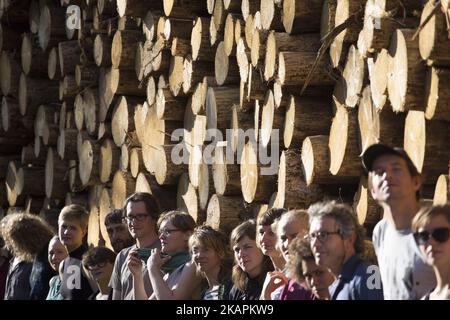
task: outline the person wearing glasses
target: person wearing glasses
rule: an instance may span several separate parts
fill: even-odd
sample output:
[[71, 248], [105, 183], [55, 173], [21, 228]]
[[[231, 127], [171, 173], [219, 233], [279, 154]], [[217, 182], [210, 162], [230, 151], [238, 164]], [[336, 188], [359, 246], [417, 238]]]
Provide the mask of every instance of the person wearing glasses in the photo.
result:
[[389, 300], [418, 300], [437, 285], [433, 270], [423, 259], [413, 237], [411, 227], [413, 218], [420, 209], [419, 198], [419, 192], [422, 181], [421, 175], [406, 152], [400, 148], [395, 148], [382, 144], [373, 144], [365, 150], [362, 156], [362, 163], [368, 174], [368, 186], [373, 197], [383, 209], [384, 213], [383, 219], [377, 223], [373, 231], [372, 239], [379, 266], [384, 293], [384, 299]]
[[128, 229], [127, 226], [124, 222], [123, 211], [122, 209], [115, 209], [107, 215], [106, 215], [104, 223], [108, 234], [108, 236], [114, 251], [117, 255], [122, 249], [132, 246], [135, 242]]
[[135, 300], [134, 292], [133, 275], [128, 266], [128, 263], [131, 258], [137, 256], [139, 265], [143, 278], [143, 284], [146, 296], [150, 296], [153, 291], [148, 275], [147, 269], [145, 266], [152, 249], [160, 248], [160, 243], [157, 231], [157, 222], [160, 215], [160, 209], [157, 201], [150, 193], [139, 192], [131, 195], [126, 199], [124, 209], [124, 220], [132, 237], [136, 240], [135, 244], [120, 251], [116, 258], [113, 271], [109, 285], [113, 291], [113, 300]]
[[201, 276], [196, 271], [196, 266], [191, 260], [189, 249], [188, 241], [196, 226], [194, 219], [189, 214], [179, 211], [169, 211], [160, 217], [158, 221], [159, 231], [159, 237], [161, 244], [161, 249], [157, 248], [153, 249], [151, 254], [147, 262], [148, 275], [153, 288], [153, 294], [148, 297], [143, 289], [143, 278], [137, 267], [139, 266], [139, 261], [136, 254], [132, 254], [127, 265], [133, 274], [134, 280], [135, 295], [137, 299], [166, 300], [175, 300], [198, 299], [200, 295]]
[[88, 300], [112, 300], [112, 290], [108, 286], [112, 273], [116, 256], [116, 255], [113, 251], [106, 247], [101, 246], [89, 249], [83, 256], [82, 262], [84, 266], [88, 271], [92, 279], [94, 279], [98, 286], [98, 290], [91, 295]]
[[235, 264], [232, 271], [232, 276], [233, 286], [229, 295], [229, 300], [259, 300], [260, 298], [264, 280], [268, 272], [275, 270], [269, 257], [264, 255], [256, 243], [256, 224], [254, 220], [247, 220], [233, 229], [230, 239], [230, 245], [234, 253]]
[[61, 285], [60, 292], [65, 300], [86, 300], [92, 294], [96, 287], [95, 282], [88, 275], [82, 264], [82, 256], [88, 249], [86, 238], [88, 228], [89, 214], [81, 205], [68, 205], [63, 208], [60, 213], [58, 219], [59, 236], [60, 240], [67, 250], [69, 255], [60, 264]]
[[330, 296], [330, 300], [383, 300], [383, 294], [381, 282], [377, 277], [378, 274], [376, 266], [371, 266], [360, 257], [364, 249], [364, 230], [359, 224], [355, 215], [350, 207], [344, 204], [339, 204], [335, 201], [327, 201], [311, 205], [308, 210], [310, 221], [309, 233], [307, 237], [310, 243], [317, 265], [327, 267], [336, 279], [329, 288]]
[[412, 228], [414, 233], [414, 237], [419, 247], [422, 254], [425, 258], [427, 263], [433, 267], [437, 282], [437, 286], [421, 298], [427, 300], [450, 300], [450, 235], [450, 204], [433, 206], [421, 209], [412, 222]]

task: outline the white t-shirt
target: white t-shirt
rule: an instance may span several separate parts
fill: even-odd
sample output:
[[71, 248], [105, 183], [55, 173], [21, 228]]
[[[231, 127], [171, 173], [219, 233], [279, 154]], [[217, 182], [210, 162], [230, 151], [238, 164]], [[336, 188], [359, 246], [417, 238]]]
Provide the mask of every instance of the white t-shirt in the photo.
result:
[[418, 300], [436, 286], [436, 279], [432, 267], [426, 264], [422, 257], [419, 249], [415, 242], [411, 229], [397, 230], [390, 221], [383, 219], [375, 226], [373, 233], [373, 243], [377, 257], [383, 286], [384, 300]]

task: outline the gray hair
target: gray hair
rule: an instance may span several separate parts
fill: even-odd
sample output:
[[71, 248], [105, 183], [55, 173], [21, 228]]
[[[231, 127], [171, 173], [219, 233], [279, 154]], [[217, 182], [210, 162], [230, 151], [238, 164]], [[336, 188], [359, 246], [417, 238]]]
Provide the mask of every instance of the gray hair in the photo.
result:
[[354, 234], [355, 234], [356, 238], [354, 245], [355, 252], [360, 255], [364, 250], [364, 228], [360, 225], [352, 208], [346, 204], [338, 203], [334, 201], [327, 201], [315, 203], [308, 208], [309, 220], [310, 224], [315, 219], [329, 218], [334, 219], [343, 238], [347, 238]]

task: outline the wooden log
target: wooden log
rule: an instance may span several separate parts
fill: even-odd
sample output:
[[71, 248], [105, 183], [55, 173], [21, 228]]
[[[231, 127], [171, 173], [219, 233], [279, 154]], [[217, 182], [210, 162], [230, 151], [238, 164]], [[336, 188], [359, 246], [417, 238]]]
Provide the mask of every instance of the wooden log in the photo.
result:
[[203, 145], [205, 141], [206, 137], [207, 123], [207, 116], [199, 114], [194, 114], [192, 111], [192, 107], [190, 107], [191, 102], [189, 99], [187, 105], [185, 112], [184, 126], [183, 133], [183, 138], [186, 143], [183, 147], [186, 147], [189, 154], [194, 145]]
[[191, 55], [189, 55], [184, 59], [183, 82], [183, 93], [187, 94], [194, 92], [194, 85], [198, 83], [203, 81], [204, 77], [213, 76], [214, 65], [211, 63], [197, 61], [193, 61]]
[[176, 121], [182, 121], [184, 118], [184, 112], [186, 104], [186, 99], [179, 97], [174, 97], [171, 92], [168, 88], [164, 88], [158, 89], [156, 97], [156, 105], [155, 103], [157, 117], [160, 119]]
[[114, 174], [114, 177], [112, 183], [112, 202], [114, 209], [123, 208], [124, 204], [126, 198], [134, 192], [136, 184], [135, 180], [128, 171], [126, 172], [119, 170]]
[[[303, 86], [315, 60], [316, 54], [312, 52], [280, 52], [279, 54], [278, 79], [282, 85], [290, 85]], [[325, 60], [321, 60], [311, 77], [309, 83], [312, 86], [316, 86], [320, 85], [325, 86], [334, 84], [334, 80], [330, 76], [324, 61]]]
[[[45, 166], [46, 156], [47, 155], [43, 153], [45, 152], [40, 152], [38, 157], [36, 157], [34, 153], [34, 148], [32, 144], [25, 146], [22, 149], [21, 158], [20, 158], [22, 166], [26, 166], [30, 165], [35, 166]], [[3, 168], [3, 162], [4, 157], [0, 157], [0, 168]], [[6, 172], [6, 168], [5, 170], [2, 172]], [[4, 178], [4, 176], [2, 177], [0, 174], [0, 178], [1, 177]]]
[[302, 169], [304, 174], [304, 178], [308, 186], [313, 184], [328, 185], [334, 185], [351, 183], [356, 181], [353, 177], [349, 178], [345, 176], [333, 175], [329, 172], [330, 164], [330, 152], [328, 147], [329, 139], [329, 135], [318, 135], [306, 137], [303, 141], [301, 157], [302, 165]]
[[113, 137], [115, 144], [119, 147], [128, 140], [130, 140], [134, 143], [138, 142], [137, 141], [137, 137], [135, 133], [135, 129], [134, 118], [129, 116], [134, 114], [135, 107], [142, 101], [132, 97], [121, 96], [117, 102], [116, 106], [114, 107], [112, 121], [112, 131]]
[[99, 217], [100, 233], [103, 239], [105, 239], [105, 246], [112, 248], [107, 230], [106, 228], [105, 221], [106, 216], [111, 212], [112, 212], [113, 208], [111, 198], [111, 193], [112, 193], [111, 189], [107, 188], [103, 188], [100, 195], [99, 202], [98, 200]]
[[179, 161], [172, 159], [172, 151], [176, 145], [160, 145], [149, 149], [150, 153], [149, 157], [151, 158], [154, 165], [154, 173], [157, 183], [161, 185], [173, 185], [177, 184], [182, 173], [187, 171], [187, 166], [183, 163], [178, 163]]
[[[424, 60], [428, 60], [428, 64], [431, 64], [435, 66], [450, 66], [450, 41], [448, 36], [449, 20], [449, 15], [442, 10], [437, 10], [434, 14], [421, 30], [419, 34], [419, 47], [420, 55]], [[429, 0], [422, 11], [420, 24], [422, 24], [434, 9], [435, 4]]]
[[450, 82], [450, 70], [441, 68], [431, 67], [427, 69], [427, 73], [425, 85], [425, 97], [426, 105], [425, 116], [427, 120], [441, 120], [450, 121], [450, 90], [448, 86]]
[[166, 211], [177, 209], [176, 198], [173, 193], [176, 193], [176, 189], [172, 186], [162, 186], [157, 184], [155, 177], [147, 173], [140, 172], [137, 177], [136, 182], [136, 188], [135, 192], [146, 192], [154, 195], [158, 200], [161, 210]]
[[388, 89], [390, 104], [395, 112], [402, 112], [408, 110], [424, 110], [424, 93], [425, 73], [426, 69], [425, 65], [421, 63], [418, 48], [418, 39], [410, 40], [415, 31], [410, 29], [397, 29], [392, 36], [389, 51], [390, 56], [389, 65]]
[[233, 57], [227, 57], [223, 40], [218, 44], [216, 52], [214, 66], [215, 64], [215, 75], [218, 85], [223, 85], [238, 84], [240, 81], [240, 77], [239, 70], [236, 59]]
[[375, 64], [371, 58], [368, 59], [370, 86], [372, 98], [374, 107], [378, 110], [382, 109], [386, 103], [387, 99], [387, 89], [389, 66], [389, 54], [386, 49], [382, 49], [376, 56]]
[[247, 21], [250, 15], [253, 15], [259, 10], [260, 6], [260, 0], [243, 0], [241, 4], [241, 12], [245, 22], [248, 23], [248, 21]]
[[64, 129], [60, 129], [60, 133], [58, 138], [57, 147], [57, 152], [61, 159], [66, 160], [78, 160], [78, 151], [77, 144], [78, 130], [74, 129], [66, 129], [62, 128]]
[[243, 40], [242, 38], [238, 40], [237, 46], [236, 61], [238, 65], [240, 78], [240, 82], [242, 82], [246, 83], [248, 79], [249, 75], [250, 65], [249, 60], [250, 56], [249, 52], [246, 48], [244, 42], [244, 38]]
[[320, 19], [317, 19], [317, 17], [321, 16], [322, 6], [323, 1], [318, 0], [308, 1], [308, 2], [296, 0], [283, 0], [283, 12], [282, 19], [284, 27], [287, 33], [292, 34], [304, 33], [311, 32], [319, 32], [320, 28]]
[[330, 172], [334, 175], [339, 175], [347, 178], [350, 180], [358, 180], [362, 172], [362, 167], [358, 156], [360, 154], [358, 146], [357, 120], [357, 116], [355, 111], [340, 107], [337, 109], [331, 125], [329, 141], [330, 159]]
[[65, 9], [61, 7], [56, 6], [52, 6], [42, 3], [40, 6], [40, 15], [38, 31], [39, 41], [40, 47], [45, 51], [48, 47], [52, 47], [65, 38]]
[[65, 199], [65, 195], [69, 190], [68, 171], [68, 164], [57, 156], [51, 147], [47, 150], [47, 157], [45, 167], [45, 193], [47, 198], [58, 199]]
[[224, 28], [224, 39], [225, 53], [229, 56], [236, 52], [235, 47], [235, 43], [234, 38], [235, 36], [234, 29], [236, 21], [239, 17], [238, 15], [234, 15], [230, 13], [229, 13], [226, 18]]
[[262, 167], [260, 163], [258, 163], [256, 147], [253, 143], [249, 142], [244, 146], [240, 160], [240, 169], [242, 193], [245, 201], [250, 203], [254, 201], [259, 201], [263, 199], [268, 199], [274, 191], [275, 181], [275, 177], [271, 175], [262, 175]]
[[148, 112], [149, 106], [150, 105], [146, 102], [142, 103], [144, 104], [137, 104], [134, 111], [134, 121], [136, 132], [137, 139], [142, 142], [145, 141], [145, 120]]
[[24, 195], [20, 195], [18, 191], [18, 171], [20, 167], [19, 163], [16, 161], [10, 161], [8, 164], [5, 179], [5, 183], [6, 189], [7, 199], [9, 206], [22, 206], [25, 204], [26, 196]]
[[45, 202], [45, 197], [34, 197], [28, 196], [25, 203], [24, 210], [25, 213], [34, 214], [38, 215], [43, 206], [44, 200]]
[[359, 139], [362, 152], [372, 144], [381, 142], [390, 145], [396, 146], [403, 145], [404, 117], [406, 116], [402, 113], [395, 113], [388, 107], [378, 111], [372, 103], [371, 96], [370, 87], [366, 86], [362, 93], [361, 101], [359, 102], [358, 115], [359, 133], [360, 137]]
[[113, 178], [113, 174], [116, 168], [118, 168], [120, 164], [119, 164], [121, 156], [120, 149], [115, 145], [113, 141], [109, 139], [105, 139], [102, 143], [100, 149], [99, 172], [100, 181], [103, 183], [108, 183]]
[[[263, 103], [262, 110], [260, 132], [260, 138], [259, 142], [265, 149], [269, 144], [269, 142], [277, 144], [284, 142], [279, 142], [280, 136], [280, 131], [283, 126], [285, 118], [283, 113], [279, 110], [275, 110], [274, 100], [272, 90], [268, 89]], [[273, 140], [272, 133], [275, 135], [276, 141]], [[278, 131], [274, 131], [274, 129]]]
[[239, 224], [240, 220], [240, 212], [245, 211], [244, 202], [241, 196], [223, 196], [215, 194], [211, 198], [208, 205], [207, 211], [206, 224], [217, 230], [222, 230], [226, 232], [230, 232]]
[[24, 195], [36, 197], [45, 197], [45, 171], [43, 167], [20, 167], [17, 172], [17, 182], [16, 180], [17, 187], [17, 191], [19, 195]]
[[0, 65], [0, 69], [2, 70], [0, 78], [0, 83], [2, 92], [4, 96], [10, 95], [16, 97], [18, 96], [19, 86], [19, 80], [21, 69], [20, 64], [16, 60], [15, 54], [5, 51], [1, 52]]
[[145, 36], [146, 40], [153, 41], [156, 39], [156, 30], [158, 21], [162, 14], [161, 12], [151, 10], [147, 10], [145, 16], [142, 20], [142, 30]]
[[60, 72], [56, 72], [60, 70], [59, 60], [57, 47], [54, 47], [49, 50], [48, 63], [47, 69], [48, 73], [48, 76], [50, 80], [59, 80], [61, 77]]
[[322, 9], [321, 13], [320, 34], [320, 39], [323, 39], [335, 26], [335, 19], [337, 3], [337, 0], [329, 0], [327, 1], [323, 1]]
[[77, 94], [75, 98], [74, 105], [74, 118], [76, 129], [79, 131], [85, 129], [85, 123], [84, 119], [85, 115], [84, 108], [85, 108], [84, 103], [84, 99], [82, 94]]
[[300, 147], [304, 140], [307, 136], [322, 135], [328, 134], [331, 123], [332, 114], [331, 113], [331, 103], [328, 98], [322, 98], [300, 97], [291, 96], [289, 105], [286, 111], [284, 122], [283, 140], [285, 148]]
[[63, 79], [59, 81], [59, 100], [62, 101], [64, 100], [69, 101], [73, 101], [78, 92], [78, 88], [75, 77], [72, 75], [65, 75]]
[[177, 96], [182, 92], [183, 78], [184, 58], [180, 56], [176, 56], [171, 58], [170, 64], [169, 77], [169, 86], [171, 91], [174, 96]]
[[120, 95], [139, 96], [144, 97], [146, 93], [145, 89], [136, 77], [134, 71], [128, 70], [116, 69], [112, 67], [110, 70], [109, 79], [109, 92], [116, 95]]
[[76, 160], [69, 160], [68, 166], [69, 174], [69, 183], [70, 191], [73, 192], [79, 192], [85, 189], [85, 186], [83, 186], [80, 179], [79, 170], [78, 164]]
[[264, 66], [264, 79], [267, 81], [273, 78], [276, 70], [276, 66], [278, 63], [278, 55], [280, 51], [306, 51], [317, 52], [320, 47], [320, 39], [318, 33], [311, 33], [296, 35], [291, 35], [281, 32], [270, 31], [267, 37]]
[[283, 151], [280, 157], [278, 175], [278, 188], [277, 193], [280, 200], [279, 207], [290, 208], [288, 209], [299, 208], [305, 208], [323, 198], [324, 193], [320, 187], [316, 184], [309, 184], [307, 185], [302, 167], [302, 163], [299, 150], [293, 149]]
[[193, 23], [192, 31], [190, 39], [191, 39], [191, 45], [192, 59], [195, 61], [199, 60], [202, 61], [214, 61], [214, 47], [211, 46], [210, 41], [209, 25], [211, 20], [205, 17], [197, 17]]
[[1, 127], [5, 133], [5, 136], [14, 137], [31, 138], [33, 134], [33, 117], [29, 115], [21, 117], [20, 110], [17, 100], [12, 98], [6, 97], [4, 96], [2, 99], [1, 112]]
[[252, 38], [252, 43], [250, 49], [251, 62], [253, 67], [257, 67], [259, 62], [259, 59], [264, 56], [266, 49], [267, 31], [259, 30], [255, 30], [255, 31]]
[[40, 77], [44, 77], [48, 75], [48, 59], [47, 52], [45, 52], [40, 48], [36, 37], [29, 34], [24, 34], [22, 38], [21, 51], [21, 63], [23, 72], [27, 75], [35, 76]]
[[278, 6], [276, 6], [274, 1], [261, 1], [260, 6], [261, 25], [263, 30], [272, 30], [283, 31], [284, 28], [281, 16], [282, 12]]
[[348, 52], [347, 60], [342, 76], [345, 83], [346, 92], [345, 93], [345, 105], [348, 107], [354, 108], [358, 103], [366, 73], [365, 63], [363, 57], [355, 46], [351, 45]]
[[97, 66], [102, 67], [109, 67], [111, 64], [111, 56], [112, 38], [107, 35], [102, 34], [98, 34], [95, 38], [94, 43], [94, 60]]
[[88, 245], [95, 247], [102, 245], [103, 243], [100, 232], [99, 211], [98, 207], [96, 206], [91, 206], [89, 212], [89, 220], [88, 224], [87, 241]]
[[143, 18], [149, 10], [163, 10], [162, 3], [157, 1], [153, 1], [149, 2], [136, 0], [117, 0], [117, 11], [120, 17], [126, 16], [130, 16], [134, 17]]
[[98, 68], [93, 65], [82, 65], [78, 64], [75, 68], [75, 80], [78, 87], [82, 88], [96, 86], [98, 82], [99, 71]]
[[207, 7], [205, 1], [187, 0], [164, 0], [163, 3], [164, 12], [167, 17], [180, 18], [194, 18], [198, 16], [207, 16]]
[[334, 26], [339, 26], [353, 15], [357, 15], [353, 19], [351, 24], [336, 36], [330, 46], [330, 55], [332, 67], [337, 68], [342, 63], [343, 59], [346, 55], [348, 44], [356, 42], [363, 25], [362, 14], [366, 0], [345, 0], [341, 1], [338, 1], [336, 6]]
[[234, 195], [241, 195], [240, 174], [239, 166], [235, 163], [231, 163], [228, 161], [227, 154], [225, 154], [224, 149], [220, 147], [216, 147], [214, 151], [214, 158], [212, 166], [212, 170], [214, 183], [215, 193], [219, 195], [231, 196]]
[[114, 35], [112, 42], [111, 53], [111, 58], [112, 66], [117, 69], [119, 68], [123, 70], [134, 70], [135, 64], [134, 60], [135, 56], [135, 52], [137, 48], [139, 42], [144, 40], [142, 32], [135, 30], [126, 30], [120, 31], [118, 30]]
[[89, 140], [85, 140], [81, 147], [81, 153], [79, 157], [79, 172], [81, 181], [84, 186], [88, 186], [100, 183], [99, 171], [100, 155], [100, 145]]
[[214, 23], [215, 27], [215, 29], [221, 33], [223, 33], [224, 29], [224, 25], [226, 17], [226, 13], [223, 6], [223, 1], [216, 1], [214, 5], [214, 7], [212, 17], [212, 23]]
[[38, 31], [40, 18], [40, 12], [39, 1], [35, 0], [30, 1], [29, 11], [29, 15], [28, 13], [29, 20], [30, 32], [37, 35]]
[[367, 179], [365, 176], [362, 176], [360, 180], [357, 193], [355, 195], [353, 203], [353, 208], [357, 216], [360, 225], [373, 227], [382, 218], [383, 214], [383, 210], [381, 206], [373, 199], [370, 191], [369, 191]]
[[133, 177], [136, 178], [140, 172], [145, 170], [145, 167], [143, 163], [142, 154], [142, 149], [140, 148], [132, 148], [129, 155], [130, 159], [129, 158], [130, 166], [130, 172]]
[[408, 154], [418, 170], [423, 176], [423, 181], [433, 183], [436, 181], [439, 175], [448, 171], [448, 152], [449, 142], [448, 123], [441, 121], [426, 121], [424, 112], [410, 110], [406, 116], [404, 134], [404, 149]]
[[418, 24], [417, 18], [411, 17], [406, 17], [395, 19], [393, 18], [391, 13], [381, 11], [377, 8], [373, 8], [373, 1], [368, 1], [366, 4], [363, 27], [359, 35], [357, 44], [359, 52], [365, 57], [384, 48], [388, 48], [391, 36], [396, 29], [401, 28], [415, 28]]
[[83, 93], [83, 112], [84, 116], [83, 116], [85, 124], [86, 129], [89, 134], [94, 135], [98, 132], [99, 128], [100, 121], [99, 116], [99, 108], [100, 110], [98, 95], [98, 91], [90, 88], [86, 88]]
[[433, 205], [446, 205], [450, 198], [450, 183], [448, 174], [441, 174], [438, 178], [436, 183], [433, 200]]
[[66, 207], [68, 205], [75, 204], [80, 205], [86, 208], [88, 207], [88, 194], [86, 193], [75, 193], [71, 192], [73, 193], [68, 193], [66, 194], [65, 203]]
[[207, 129], [215, 129], [224, 130], [229, 127], [229, 117], [231, 110], [232, 106], [239, 103], [239, 89], [235, 87], [215, 87], [217, 88], [210, 87], [207, 92], [206, 101], [206, 109], [207, 125]]
[[232, 109], [231, 124], [231, 137], [226, 139], [230, 139], [229, 143], [234, 155], [240, 146], [242, 146], [247, 138], [254, 141], [254, 142], [258, 141], [259, 121], [260, 109], [258, 99], [255, 102], [254, 112], [253, 113], [240, 109], [238, 105], [233, 105]]
[[37, 107], [43, 103], [47, 103], [54, 102], [58, 101], [59, 89], [59, 85], [56, 83], [47, 79], [32, 78], [27, 76], [22, 72], [20, 76], [19, 87], [19, 95], [18, 99], [19, 101], [20, 111], [22, 115], [28, 114], [35, 114], [37, 111]]
[[195, 188], [191, 185], [189, 181], [189, 177], [187, 173], [183, 173], [179, 179], [177, 190], [177, 208], [180, 210], [189, 214], [197, 221], [199, 216], [198, 201], [198, 197]]

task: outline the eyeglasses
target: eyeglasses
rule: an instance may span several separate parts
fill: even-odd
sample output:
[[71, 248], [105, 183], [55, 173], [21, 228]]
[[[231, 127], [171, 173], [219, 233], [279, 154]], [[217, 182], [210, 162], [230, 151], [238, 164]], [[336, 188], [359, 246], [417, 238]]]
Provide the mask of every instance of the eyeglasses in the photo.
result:
[[107, 263], [105, 262], [99, 262], [101, 263], [96, 263], [88, 265], [85, 265], [86, 269], [90, 271], [94, 270], [96, 268], [100, 268], [100, 269], [106, 266]]
[[142, 222], [145, 218], [149, 216], [149, 214], [147, 214], [141, 213], [143, 214], [130, 215], [123, 217], [124, 221], [128, 222], [128, 223], [133, 221], [134, 220], [138, 222]]
[[341, 234], [340, 230], [333, 232], [321, 231], [313, 232], [303, 237], [311, 242], [315, 240], [316, 239], [323, 243], [326, 242], [329, 236], [334, 234], [341, 235]]
[[450, 234], [450, 230], [449, 228], [441, 227], [443, 228], [438, 228], [434, 229], [431, 233], [427, 231], [415, 232], [414, 234], [414, 238], [417, 244], [420, 245], [425, 245], [429, 241], [431, 236], [436, 242], [441, 243], [445, 243], [449, 238]]
[[163, 229], [158, 231], [159, 235], [169, 236], [172, 232], [181, 231], [180, 229]]

